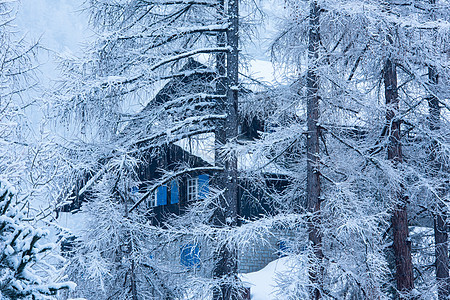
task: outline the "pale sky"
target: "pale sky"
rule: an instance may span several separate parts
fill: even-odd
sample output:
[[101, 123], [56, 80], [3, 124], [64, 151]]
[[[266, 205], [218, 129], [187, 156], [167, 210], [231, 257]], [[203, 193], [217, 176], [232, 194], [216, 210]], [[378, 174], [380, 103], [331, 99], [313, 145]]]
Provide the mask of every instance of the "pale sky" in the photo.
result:
[[[20, 31], [27, 35], [28, 39], [33, 41], [40, 40], [40, 45], [50, 51], [40, 51], [38, 57], [40, 68], [39, 78], [44, 89], [50, 87], [54, 81], [59, 79], [60, 75], [55, 58], [58, 53], [81, 58], [83, 46], [94, 40], [94, 33], [89, 27], [87, 13], [82, 11], [82, 6], [85, 0], [20, 0], [20, 6], [16, 21]], [[283, 82], [283, 76], [274, 76], [274, 71], [267, 50], [270, 44], [271, 37], [276, 30], [276, 24], [280, 10], [275, 9], [279, 4], [280, 0], [266, 0], [260, 3], [260, 9], [266, 13], [266, 22], [260, 28], [259, 33], [248, 46], [242, 48], [245, 56], [249, 54], [252, 59], [247, 64], [250, 68], [242, 71], [256, 79], [269, 83]], [[36, 107], [31, 107], [26, 111], [32, 121], [34, 130], [43, 130], [40, 126], [41, 114]], [[38, 91], [29, 93], [31, 97], [40, 97], [43, 93]], [[241, 14], [250, 15], [255, 12], [246, 12], [246, 7], [242, 7]], [[259, 89], [256, 86], [251, 88]]]
[[[17, 18], [17, 22], [22, 32], [27, 33], [29, 38], [36, 40], [40, 38], [41, 45], [50, 49], [58, 53], [69, 53], [76, 56], [81, 53], [82, 45], [92, 40], [93, 34], [88, 25], [88, 17], [81, 11], [82, 5], [85, 0], [21, 0], [21, 7]], [[250, 74], [263, 80], [271, 82], [274, 82], [273, 70], [266, 49], [269, 44], [266, 40], [267, 36], [271, 35], [275, 24], [272, 23], [264, 28], [251, 49], [252, 55], [256, 60], [250, 62], [251, 67]], [[48, 79], [57, 79], [58, 74], [56, 70], [56, 66], [53, 60], [53, 54], [41, 54], [39, 58], [42, 68], [43, 75]], [[263, 4], [261, 8], [273, 17], [274, 13], [273, 7], [276, 7], [278, 0], [266, 0]]]
[[[16, 22], [22, 32], [26, 33], [28, 37], [32, 40], [40, 39], [41, 45], [57, 53], [68, 52], [76, 55], [80, 53], [82, 44], [89, 41], [92, 34], [88, 27], [88, 18], [81, 10], [81, 5], [84, 0], [21, 0], [21, 6], [17, 17]], [[56, 79], [57, 75], [55, 62], [53, 62], [54, 54], [40, 53], [39, 60], [42, 65], [42, 71], [44, 76], [51, 79]]]

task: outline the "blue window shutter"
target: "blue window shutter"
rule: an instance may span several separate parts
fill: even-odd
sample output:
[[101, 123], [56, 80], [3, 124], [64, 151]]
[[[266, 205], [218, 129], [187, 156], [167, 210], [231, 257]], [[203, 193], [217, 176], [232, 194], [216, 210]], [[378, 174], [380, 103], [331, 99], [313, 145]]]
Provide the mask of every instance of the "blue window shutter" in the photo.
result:
[[200, 254], [199, 247], [196, 245], [192, 244], [188, 244], [182, 247], [181, 248], [181, 254], [180, 261], [182, 265], [188, 268], [199, 267], [200, 263]]
[[130, 190], [132, 195], [134, 195], [138, 193], [139, 193], [139, 187], [137, 186], [132, 186]]
[[207, 174], [203, 174], [198, 176], [198, 195], [199, 199], [205, 199], [207, 196], [209, 192], [209, 175]]
[[171, 204], [175, 204], [179, 202], [179, 193], [178, 182], [175, 180], [174, 179], [171, 183]]
[[156, 205], [159, 206], [163, 205], [167, 205], [167, 186], [161, 186], [157, 188], [157, 200]]

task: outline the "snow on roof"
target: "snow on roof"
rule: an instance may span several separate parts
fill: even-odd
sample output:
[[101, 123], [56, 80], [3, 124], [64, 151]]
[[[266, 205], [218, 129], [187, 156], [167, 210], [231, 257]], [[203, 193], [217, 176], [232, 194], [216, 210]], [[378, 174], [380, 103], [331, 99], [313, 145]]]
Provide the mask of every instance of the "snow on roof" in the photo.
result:
[[185, 138], [179, 141], [175, 142], [176, 145], [181, 147], [185, 151], [189, 153], [202, 159], [213, 166], [215, 161], [214, 141], [215, 141], [214, 137], [214, 133], [206, 133], [202, 134], [188, 138]]
[[[185, 151], [204, 160], [211, 165], [215, 165], [215, 153], [214, 149], [215, 145], [215, 140], [214, 133], [207, 133], [184, 139], [174, 143]], [[238, 171], [244, 171], [261, 170], [262, 172], [282, 175], [286, 175], [285, 171], [267, 158], [254, 155], [250, 153], [241, 153], [237, 152], [238, 158]]]
[[246, 153], [238, 156], [238, 169], [241, 171], [260, 171], [264, 173], [276, 174], [281, 175], [288, 175], [286, 171], [269, 159], [270, 158], [255, 155], [251, 153]]

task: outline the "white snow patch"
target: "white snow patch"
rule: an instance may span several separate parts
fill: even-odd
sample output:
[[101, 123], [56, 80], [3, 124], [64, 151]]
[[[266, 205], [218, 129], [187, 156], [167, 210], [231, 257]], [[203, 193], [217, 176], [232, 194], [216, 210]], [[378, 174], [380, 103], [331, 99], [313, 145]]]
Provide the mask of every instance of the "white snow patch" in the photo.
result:
[[244, 286], [250, 287], [251, 297], [252, 300], [265, 300], [282, 299], [277, 294], [277, 284], [276, 280], [278, 276], [282, 273], [286, 273], [292, 270], [291, 262], [288, 257], [284, 257], [274, 261], [270, 263], [264, 268], [259, 271], [245, 274], [241, 274], [240, 277], [243, 282]]
[[85, 213], [81, 212], [78, 212], [74, 214], [71, 213], [61, 212], [58, 219], [58, 225], [59, 225], [64, 228], [70, 230], [74, 235], [79, 236], [83, 230], [85, 230], [87, 225], [85, 222], [86, 218]]
[[208, 163], [214, 166], [215, 159], [214, 152], [215, 142], [214, 133], [207, 133], [203, 134], [200, 134], [196, 136], [188, 138], [183, 139], [174, 143], [179, 146], [184, 150], [191, 154], [199, 157]]

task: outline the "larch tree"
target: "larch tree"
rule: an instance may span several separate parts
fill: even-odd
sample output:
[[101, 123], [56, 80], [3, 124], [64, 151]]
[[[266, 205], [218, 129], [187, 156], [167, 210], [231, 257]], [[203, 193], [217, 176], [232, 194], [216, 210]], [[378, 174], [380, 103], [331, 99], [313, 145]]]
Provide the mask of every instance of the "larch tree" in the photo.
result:
[[[435, 237], [435, 260], [437, 281], [432, 282], [437, 285], [439, 297], [444, 297], [448, 279], [448, 255], [444, 255], [446, 244], [446, 231], [444, 223], [446, 197], [442, 189], [445, 184], [445, 172], [448, 155], [443, 148], [449, 142], [445, 130], [439, 131], [441, 119], [440, 112], [441, 105], [445, 108], [445, 87], [438, 85], [437, 68], [443, 76], [445, 81], [448, 76], [444, 62], [447, 55], [442, 43], [449, 38], [449, 32], [445, 29], [449, 14], [442, 8], [449, 4], [444, 1], [438, 4], [425, 1], [415, 3], [410, 6], [399, 3], [389, 3], [387, 13], [396, 16], [388, 35], [385, 65], [383, 72], [385, 92], [387, 129], [389, 138], [387, 147], [388, 159], [392, 160], [403, 177], [402, 181], [393, 192], [397, 194], [392, 221], [394, 255], [396, 263], [396, 273], [397, 289], [402, 297], [414, 296], [418, 288], [423, 294], [429, 288], [422, 276], [414, 275], [414, 269], [423, 271], [427, 270], [419, 265], [421, 260], [414, 257], [426, 257], [428, 253], [415, 250], [416, 254], [411, 254], [411, 239], [408, 235], [408, 228], [422, 218], [419, 207], [427, 207], [429, 220], [434, 218], [434, 225], [428, 221], [425, 226], [434, 227]], [[418, 197], [417, 187], [425, 192]], [[416, 21], [411, 24], [410, 19], [416, 16]], [[413, 212], [411, 216], [407, 217], [407, 211]], [[425, 68], [428, 72], [424, 75], [421, 74]], [[420, 242], [415, 248], [421, 249]], [[413, 268], [413, 262], [419, 264]], [[400, 168], [399, 163], [406, 164]], [[400, 132], [400, 125], [404, 128]], [[448, 123], [444, 117], [443, 122]], [[429, 181], [434, 183], [429, 185]]]
[[[294, 230], [295, 236], [287, 240], [286, 252], [296, 267], [280, 281], [279, 295], [294, 299], [382, 299], [391, 296], [409, 297], [418, 291], [428, 298], [436, 285], [427, 281], [431, 273], [426, 268], [414, 279], [412, 264], [417, 258], [408, 236], [409, 226], [420, 214], [419, 209], [434, 207], [437, 222], [436, 259], [446, 251], [445, 210], [449, 198], [442, 188], [448, 175], [448, 120], [438, 109], [448, 108], [448, 67], [445, 63], [445, 43], [448, 39], [448, 16], [443, 12], [448, 1], [439, 1], [440, 12], [435, 22], [426, 19], [422, 2], [336, 1], [286, 1], [287, 19], [273, 49], [274, 56], [285, 66], [298, 72], [290, 85], [248, 97], [249, 103], [239, 102], [248, 113], [263, 118], [265, 129], [260, 140], [236, 144], [239, 82], [238, 73], [239, 8], [237, 1], [190, 0], [186, 1], [98, 1], [89, 1], [94, 26], [99, 32], [98, 39], [84, 59], [65, 59], [66, 77], [56, 97], [63, 115], [76, 121], [67, 128], [78, 133], [83, 143], [64, 144], [66, 158], [74, 172], [88, 177], [81, 188], [73, 184], [66, 197], [74, 191], [90, 200], [81, 207], [91, 226], [80, 235], [72, 269], [82, 288], [78, 295], [97, 298], [193, 298], [238, 299], [240, 286], [237, 276], [237, 244], [246, 245], [276, 229]], [[206, 199], [187, 207], [182, 216], [168, 220], [161, 228], [149, 223], [146, 205], [158, 188], [197, 169], [187, 165], [161, 171], [158, 178], [149, 183], [139, 182], [135, 169], [159, 157], [164, 167], [169, 145], [201, 134], [215, 134], [214, 165], [202, 169], [220, 173], [214, 178], [218, 188]], [[237, 155], [253, 158], [253, 166], [238, 176], [247, 179], [267, 196], [276, 214], [237, 227], [239, 211]], [[205, 256], [211, 263], [208, 275], [183, 270], [168, 262], [161, 249], [168, 249], [186, 236], [192, 236], [192, 243], [205, 243]], [[166, 82], [192, 75], [208, 76], [209, 87], [179, 84], [172, 96], [164, 88], [164, 100], [150, 101]], [[275, 173], [288, 183], [282, 191], [269, 189], [263, 176]], [[445, 258], [436, 263], [438, 282], [447, 281]], [[390, 271], [388, 255], [393, 247], [396, 266]], [[422, 43], [420, 37], [430, 41], [429, 31], [436, 31], [435, 43]], [[130, 187], [147, 186], [138, 196], [131, 194]], [[428, 81], [421, 72], [428, 66], [434, 67]], [[438, 289], [440, 297], [445, 297], [445, 283]], [[197, 66], [193, 70], [185, 68], [189, 64]]]
[[[178, 279], [188, 272], [178, 264], [168, 263], [162, 251], [184, 231], [196, 241], [204, 236], [218, 247], [215, 258], [219, 260], [213, 272], [223, 298], [236, 297], [235, 290], [231, 291], [229, 279], [237, 280], [233, 250], [221, 239], [211, 237], [210, 232], [201, 233], [185, 227], [207, 225], [214, 228], [237, 225], [237, 176], [236, 159], [228, 160], [228, 156], [217, 155], [216, 165], [203, 167], [202, 171], [220, 172], [217, 180], [219, 189], [224, 189], [221, 197], [209, 197], [208, 201], [219, 201], [208, 207], [208, 213], [218, 206], [215, 218], [204, 217], [202, 223], [188, 222], [189, 212], [185, 218], [178, 218], [159, 228], [149, 221], [149, 206], [158, 188], [199, 170], [186, 163], [169, 170], [163, 162], [171, 144], [215, 132], [219, 147], [229, 146], [237, 134], [238, 54], [238, 2], [222, 3], [218, 1], [149, 1], [137, 0], [132, 1], [89, 1], [87, 8], [91, 15], [92, 24], [99, 34], [86, 56], [80, 59], [68, 58], [61, 60], [65, 78], [54, 95], [56, 112], [66, 118], [69, 131], [74, 132], [81, 144], [72, 137], [70, 143], [64, 143], [62, 148], [70, 164], [71, 174], [78, 173], [79, 183], [85, 178], [81, 187], [71, 186], [65, 197], [69, 197], [75, 192], [89, 201], [81, 206], [92, 226], [83, 231], [73, 259], [73, 277], [79, 272], [90, 274], [77, 279], [83, 287], [79, 293], [87, 296], [125, 298], [158, 297], [170, 299], [191, 293], [201, 293], [210, 282], [197, 280], [195, 276], [184, 282]], [[136, 169], [156, 160], [162, 162], [158, 177], [151, 182], [140, 182]], [[144, 186], [137, 196], [130, 193], [132, 186]], [[96, 284], [100, 284], [101, 290], [95, 290]], [[194, 290], [198, 284], [203, 285], [201, 289]], [[226, 211], [226, 215], [220, 215], [219, 211]], [[110, 217], [104, 220], [104, 213]]]
[[[407, 212], [407, 199], [403, 187], [399, 187], [399, 189], [392, 191], [392, 198], [395, 203], [392, 215], [393, 245], [395, 258], [397, 289], [401, 292], [410, 293], [414, 287], [414, 279], [411, 252], [411, 243], [409, 239], [409, 234]], [[387, 153], [388, 159], [395, 165], [403, 163], [403, 157], [401, 145], [400, 120], [396, 115], [399, 110], [399, 101], [396, 66], [394, 61], [390, 58], [386, 58], [383, 72], [385, 91], [385, 99], [387, 107], [386, 118], [388, 129], [388, 138]]]
[[[447, 217], [448, 211], [446, 207], [445, 202], [442, 198], [445, 192], [445, 186], [438, 186], [437, 193], [437, 202], [434, 214], [434, 229], [435, 251], [435, 258], [436, 276], [438, 288], [438, 300], [448, 299], [450, 295], [449, 268], [448, 247], [448, 230]], [[431, 92], [427, 97], [429, 116], [429, 128], [432, 133], [440, 130], [441, 108], [441, 102], [436, 94], [439, 81], [439, 76], [436, 65], [432, 64], [427, 66], [428, 74], [428, 82]], [[439, 154], [439, 142], [435, 139], [431, 141], [430, 150], [430, 156], [432, 176], [438, 176], [443, 170], [442, 159]], [[437, 1], [434, 0], [429, 1], [430, 6], [429, 11], [431, 20], [435, 20], [434, 9]]]
[[319, 64], [320, 30], [320, 7], [316, 1], [311, 1], [311, 5], [309, 17], [308, 38], [308, 69], [306, 77], [307, 99], [307, 116], [306, 149], [307, 171], [307, 184], [306, 188], [307, 200], [307, 210], [311, 215], [308, 220], [308, 236], [313, 248], [314, 257], [311, 261], [315, 262], [310, 267], [310, 278], [313, 285], [311, 294], [313, 299], [321, 299], [323, 280], [323, 267], [322, 263], [323, 257], [321, 223], [321, 199], [320, 151], [319, 141], [321, 134], [321, 128], [319, 122], [320, 111], [319, 104], [319, 76], [318, 72]]
[[[268, 122], [274, 121], [275, 134], [267, 133], [266, 138], [273, 141], [271, 146], [266, 145], [265, 155], [288, 175], [293, 184], [281, 197], [287, 203], [281, 204], [283, 213], [302, 212], [306, 217], [307, 236], [297, 236], [297, 244], [291, 246], [299, 264], [306, 265], [309, 271], [309, 283], [304, 282], [304, 276], [291, 281], [297, 287], [288, 293], [287, 283], [282, 284], [283, 293], [304, 297], [304, 292], [308, 289], [310, 298], [376, 297], [382, 293], [382, 282], [387, 270], [381, 235], [386, 228], [386, 204], [378, 200], [380, 189], [373, 177], [380, 176], [380, 166], [376, 159], [370, 157], [365, 148], [373, 142], [372, 120], [364, 120], [360, 116], [366, 114], [374, 115], [370, 89], [364, 86], [361, 68], [372, 64], [364, 60], [368, 44], [367, 26], [364, 14], [359, 11], [354, 13], [344, 9], [354, 3], [321, 2], [309, 1], [308, 4], [293, 2], [288, 6], [288, 14], [292, 19], [277, 41], [274, 50], [284, 51], [284, 57], [289, 59], [285, 64], [298, 64], [299, 77], [286, 93], [273, 97], [280, 102]], [[293, 88], [298, 89], [296, 103], [282, 97], [292, 97], [289, 91]], [[288, 205], [296, 196], [299, 203], [295, 206]], [[302, 238], [309, 239], [309, 247], [305, 246]], [[382, 111], [374, 109], [379, 117]], [[292, 132], [299, 134], [294, 139]], [[350, 257], [344, 253], [353, 253]]]
[[[394, 254], [397, 264], [392, 273], [396, 274], [396, 290], [403, 296], [413, 295], [417, 289], [429, 296], [429, 288], [420, 277], [420, 286], [414, 290], [412, 261], [418, 254], [411, 255], [411, 242], [408, 236], [410, 218], [416, 220], [421, 201], [419, 194], [426, 190], [433, 194], [443, 181], [439, 179], [434, 182], [423, 176], [422, 168], [430, 167], [428, 158], [422, 163], [430, 136], [437, 135], [440, 146], [439, 155], [446, 162], [445, 146], [448, 142], [445, 132], [430, 134], [428, 122], [424, 122], [423, 113], [428, 110], [423, 101], [429, 87], [418, 70], [423, 70], [427, 55], [440, 70], [445, 74], [445, 41], [449, 38], [443, 2], [438, 5], [439, 17], [435, 22], [427, 20], [427, 3], [392, 3], [341, 1], [324, 1], [320, 3], [319, 50], [318, 78], [320, 116], [314, 122], [308, 123], [312, 118], [308, 94], [298, 93], [303, 101], [296, 104], [288, 99], [292, 94], [276, 92], [273, 96], [278, 102], [267, 120], [268, 125], [274, 121], [274, 134], [266, 133], [260, 152], [288, 173], [293, 183], [282, 199], [286, 201], [282, 206], [292, 211], [289, 204], [297, 193], [304, 200], [306, 212], [311, 213], [309, 183], [304, 191], [298, 184], [312, 173], [311, 167], [320, 167], [316, 188], [321, 190], [321, 222], [315, 222], [322, 231], [323, 275], [325, 285], [321, 289], [320, 297], [381, 297], [388, 294], [391, 284], [386, 254], [390, 248], [388, 234], [392, 232]], [[315, 19], [306, 13], [307, 9], [303, 3], [294, 2], [288, 6], [290, 21], [275, 43], [274, 51], [275, 57], [284, 59], [285, 65], [299, 64], [301, 76], [292, 86], [298, 86], [306, 92], [311, 87], [308, 74], [312, 61], [306, 58], [307, 48], [311, 39], [308, 24]], [[308, 139], [314, 126], [322, 133], [318, 135], [318, 160], [312, 160], [307, 139], [305, 147], [300, 147], [297, 140], [291, 138], [295, 123], [304, 130], [304, 136]], [[440, 91], [439, 104], [445, 107], [445, 89], [441, 83], [435, 90]], [[280, 116], [286, 116], [287, 107], [297, 109], [292, 114], [290, 123], [283, 122]], [[291, 176], [296, 164], [291, 160], [296, 158], [300, 177]], [[364, 229], [356, 225], [353, 220], [366, 220]], [[304, 157], [311, 168], [298, 163]], [[341, 254], [352, 252], [353, 261]], [[370, 268], [374, 277], [362, 275]], [[406, 209], [413, 211], [413, 217], [407, 218]], [[434, 39], [428, 36], [431, 30], [437, 34]], [[298, 150], [298, 158], [292, 155], [293, 148]], [[302, 280], [291, 280], [306, 287]], [[353, 268], [353, 264], [369, 268]], [[352, 243], [348, 244], [342, 232]], [[350, 268], [355, 277], [349, 276]], [[445, 195], [439, 198], [445, 203]], [[379, 90], [384, 85], [384, 94]], [[431, 41], [425, 44], [421, 39]]]
[[[444, 200], [440, 199], [443, 195], [444, 187], [439, 187], [437, 191], [438, 201], [435, 213], [434, 222], [435, 255], [436, 275], [438, 285], [439, 299], [447, 299], [450, 294], [448, 246], [448, 238], [447, 211]], [[429, 111], [429, 125], [432, 132], [440, 129], [440, 106], [438, 98], [434, 95], [430, 95], [428, 99]], [[442, 170], [442, 165], [439, 161], [438, 155], [439, 149], [437, 149], [438, 145], [436, 141], [432, 141], [430, 148], [431, 169], [435, 174], [439, 174]], [[438, 84], [438, 75], [435, 68], [429, 65], [428, 70], [428, 76], [431, 87]]]
[[[443, 197], [444, 186], [438, 188], [436, 211], [434, 213], [434, 228], [435, 250], [435, 257], [436, 275], [438, 286], [439, 299], [447, 299], [450, 294], [449, 271], [448, 244], [448, 238], [447, 211], [444, 200], [438, 198]], [[434, 95], [428, 95], [429, 117], [429, 126], [431, 131], [435, 131], [440, 129], [440, 106], [438, 98]], [[437, 141], [432, 141], [430, 147], [431, 171], [437, 175], [442, 171], [442, 165], [439, 161], [438, 155], [439, 149], [437, 149], [438, 145]], [[428, 70], [428, 76], [431, 87], [438, 84], [438, 75], [435, 68], [429, 65]]]
[[[238, 226], [239, 209], [238, 188], [238, 169], [236, 152], [232, 147], [238, 136], [238, 118], [239, 68], [239, 54], [238, 50], [239, 38], [239, 0], [226, 1], [221, 0], [217, 2], [219, 12], [230, 25], [226, 32], [217, 34], [217, 42], [219, 47], [231, 47], [227, 54], [221, 53], [216, 55], [216, 62], [219, 79], [216, 84], [217, 94], [225, 96], [218, 99], [217, 108], [218, 113], [226, 113], [226, 119], [216, 123], [215, 134], [215, 164], [225, 170], [218, 174], [216, 181], [218, 188], [223, 191], [218, 207], [215, 211], [213, 225], [222, 228]], [[220, 246], [216, 254], [216, 261], [213, 274], [220, 282], [219, 287], [214, 290], [213, 297], [217, 300], [240, 299], [241, 288], [235, 284], [237, 280], [237, 249], [231, 245], [224, 244]], [[232, 148], [230, 154], [223, 155], [223, 146]]]

